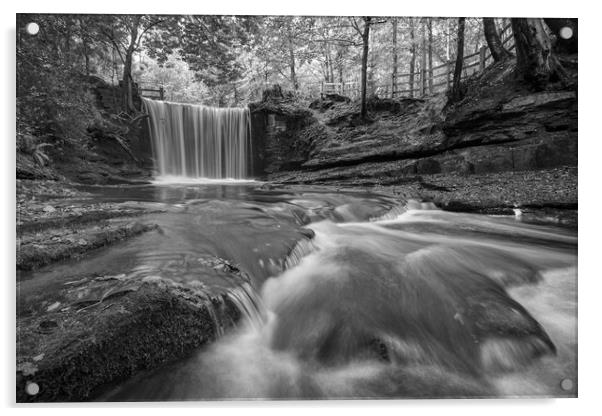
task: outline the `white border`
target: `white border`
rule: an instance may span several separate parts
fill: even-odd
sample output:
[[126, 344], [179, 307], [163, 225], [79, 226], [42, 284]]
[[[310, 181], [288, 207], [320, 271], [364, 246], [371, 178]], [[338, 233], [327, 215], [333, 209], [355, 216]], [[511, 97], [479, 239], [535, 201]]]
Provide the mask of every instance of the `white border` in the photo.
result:
[[602, 407], [597, 399], [602, 396], [600, 391], [601, 319], [602, 289], [600, 267], [599, 220], [600, 167], [602, 154], [598, 104], [602, 96], [600, 89], [600, 16], [594, 2], [503, 0], [495, 2], [450, 0], [388, 1], [305, 0], [299, 1], [227, 1], [161, 2], [154, 0], [135, 3], [121, 0], [83, 1], [4, 1], [1, 17], [3, 22], [2, 115], [2, 187], [4, 199], [2, 206], [2, 279], [4, 297], [2, 327], [4, 336], [0, 345], [4, 362], [0, 386], [1, 404], [14, 408], [15, 272], [15, 215], [15, 196], [14, 177], [15, 167], [14, 124], [15, 70], [14, 43], [15, 12], [88, 13], [150, 13], [347, 15], [512, 16], [579, 17], [581, 58], [580, 62], [579, 121], [579, 201], [580, 205], [579, 274], [579, 399], [495, 400], [364, 401], [294, 402], [224, 402], [129, 405], [116, 404], [56, 405], [31, 406], [18, 411], [52, 414], [89, 414], [105, 416], [107, 412], [131, 412], [131, 407], [142, 407], [145, 414], [164, 414], [165, 407], [174, 408], [174, 412], [200, 414], [212, 409], [248, 414], [300, 414], [329, 413], [341, 410], [347, 414], [365, 415], [371, 411], [400, 414], [473, 415], [511, 415], [524, 413], [554, 415], [591, 414]]

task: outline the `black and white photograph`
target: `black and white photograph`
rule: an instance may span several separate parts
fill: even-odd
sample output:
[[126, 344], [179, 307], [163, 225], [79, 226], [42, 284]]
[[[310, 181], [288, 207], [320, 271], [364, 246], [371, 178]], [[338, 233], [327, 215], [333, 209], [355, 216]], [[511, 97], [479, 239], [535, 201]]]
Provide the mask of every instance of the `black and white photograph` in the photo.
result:
[[348, 14], [343, 6], [338, 14], [183, 14], [83, 13], [63, 8], [60, 13], [16, 13], [16, 99], [15, 186], [15, 305], [15, 380], [11, 391], [17, 404], [82, 402], [335, 401], [442, 399], [574, 399], [578, 396], [578, 17], [567, 3], [565, 15], [523, 17], [516, 7], [504, 15]]

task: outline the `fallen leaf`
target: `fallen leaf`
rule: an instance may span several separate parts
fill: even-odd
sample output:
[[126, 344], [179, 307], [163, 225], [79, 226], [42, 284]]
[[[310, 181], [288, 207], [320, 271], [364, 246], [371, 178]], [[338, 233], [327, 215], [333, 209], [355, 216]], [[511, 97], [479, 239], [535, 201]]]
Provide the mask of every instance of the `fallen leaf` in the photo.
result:
[[61, 303], [57, 301], [49, 306], [48, 305], [47, 312], [50, 312], [58, 308], [61, 304]]

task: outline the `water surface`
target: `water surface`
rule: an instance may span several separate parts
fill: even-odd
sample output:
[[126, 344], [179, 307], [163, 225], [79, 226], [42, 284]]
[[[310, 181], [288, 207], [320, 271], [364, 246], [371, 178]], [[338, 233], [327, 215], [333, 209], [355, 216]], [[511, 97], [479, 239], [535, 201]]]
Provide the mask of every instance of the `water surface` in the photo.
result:
[[67, 262], [46, 268], [27, 276], [22, 283], [33, 292], [40, 281], [60, 283], [81, 273], [138, 273], [159, 276], [192, 286], [228, 290], [237, 285], [223, 270], [207, 273], [207, 259], [223, 258], [250, 276], [252, 289], [259, 300], [239, 327], [192, 357], [134, 378], [110, 390], [102, 400], [177, 400], [279, 398], [366, 398], [544, 396], [574, 396], [576, 392], [576, 290], [577, 230], [523, 223], [515, 218], [444, 212], [427, 203], [400, 201], [385, 195], [357, 191], [337, 192], [324, 188], [275, 188], [259, 183], [242, 184], [232, 183], [104, 187], [87, 187], [94, 200], [143, 205], [163, 212], [149, 215], [144, 219], [158, 223], [160, 230], [99, 251], [78, 262]]

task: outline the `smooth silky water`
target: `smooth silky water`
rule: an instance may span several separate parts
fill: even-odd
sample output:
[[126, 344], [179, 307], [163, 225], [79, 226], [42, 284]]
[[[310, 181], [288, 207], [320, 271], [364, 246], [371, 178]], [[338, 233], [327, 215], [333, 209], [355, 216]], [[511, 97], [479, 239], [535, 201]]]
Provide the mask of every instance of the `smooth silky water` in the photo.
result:
[[106, 392], [98, 399], [127, 401], [277, 398], [361, 398], [542, 396], [575, 396], [577, 383], [576, 358], [577, 301], [576, 294], [577, 235], [574, 229], [528, 224], [514, 218], [443, 212], [430, 204], [402, 203], [383, 195], [360, 192], [334, 192], [319, 188], [271, 188], [258, 183], [227, 185], [165, 185], [86, 187], [96, 201], [122, 202], [164, 211], [142, 218], [158, 224], [161, 229], [92, 253], [79, 261], [64, 262], [21, 277], [27, 293], [35, 292], [36, 282], [54, 280], [58, 285], [86, 274], [135, 274], [157, 276], [201, 289], [236, 290], [235, 282], [222, 272], [211, 273], [197, 260], [217, 257], [225, 259], [252, 277], [248, 289], [256, 301], [238, 303], [246, 307], [238, 327], [187, 359], [132, 378]]
[[[228, 399], [506, 397], [576, 396], [577, 382], [577, 272], [577, 230], [528, 224], [517, 218], [443, 212], [431, 204], [398, 200], [381, 194], [358, 191], [337, 192], [319, 187], [275, 187], [247, 180], [250, 143], [247, 135], [248, 109], [225, 110], [147, 101], [158, 176], [153, 185], [84, 188], [95, 200], [137, 205], [156, 210], [140, 219], [158, 224], [160, 229], [95, 252], [76, 262], [70, 261], [21, 275], [21, 292], [35, 296], [37, 290], [48, 290], [49, 281], [58, 286], [86, 275], [116, 275], [167, 279], [200, 291], [227, 291], [244, 316], [238, 326], [189, 358], [137, 376], [107, 390], [98, 400], [128, 401]], [[222, 258], [251, 278], [244, 289], [222, 269], [207, 267]]]
[[251, 160], [250, 113], [248, 108], [222, 108], [166, 102], [143, 98], [143, 107], [149, 115], [149, 126], [152, 147], [157, 172], [161, 177], [171, 176], [187, 178], [218, 178], [241, 179], [246, 178], [251, 168]]
[[171, 400], [277, 398], [344, 398], [465, 397], [575, 395], [577, 383], [576, 358], [577, 301], [576, 294], [577, 235], [574, 229], [527, 224], [514, 218], [443, 212], [431, 204], [401, 203], [387, 196], [362, 192], [334, 192], [316, 187], [271, 188], [259, 183], [230, 183], [93, 187], [85, 187], [95, 202], [107, 201], [147, 207], [162, 212], [148, 214], [140, 220], [156, 222], [161, 229], [95, 252], [78, 261], [68, 261], [20, 276], [22, 292], [35, 296], [36, 284], [47, 291], [49, 280], [59, 285], [86, 275], [133, 274], [165, 278], [194, 288], [236, 291], [236, 283], [223, 272], [210, 273], [202, 259], [223, 258], [252, 277], [247, 292], [252, 292], [253, 302], [241, 301], [244, 316], [238, 327], [187, 359], [135, 377], [107, 391], [100, 400]]

